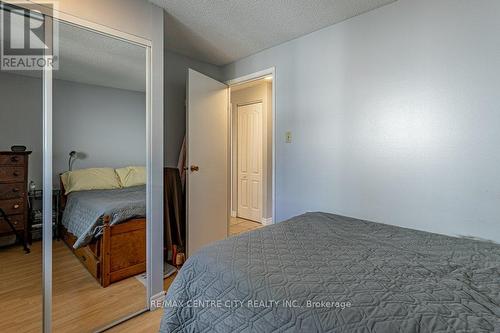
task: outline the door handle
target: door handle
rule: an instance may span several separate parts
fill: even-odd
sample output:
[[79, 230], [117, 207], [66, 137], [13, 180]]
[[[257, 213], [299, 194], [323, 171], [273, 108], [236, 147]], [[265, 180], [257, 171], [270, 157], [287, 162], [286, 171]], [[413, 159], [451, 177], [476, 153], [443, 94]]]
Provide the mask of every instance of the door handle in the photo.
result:
[[191, 165], [190, 168], [191, 172], [199, 171], [199, 166], [195, 165]]

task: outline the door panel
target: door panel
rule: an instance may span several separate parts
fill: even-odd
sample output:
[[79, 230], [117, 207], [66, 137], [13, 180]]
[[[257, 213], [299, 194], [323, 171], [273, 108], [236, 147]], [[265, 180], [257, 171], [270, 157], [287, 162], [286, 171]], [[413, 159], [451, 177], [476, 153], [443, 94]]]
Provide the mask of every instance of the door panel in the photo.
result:
[[238, 216], [247, 219], [259, 222], [260, 224], [262, 217], [262, 120], [262, 103], [256, 103], [239, 107], [237, 111], [238, 117], [238, 212]]
[[188, 73], [187, 96], [188, 105], [187, 118], [187, 158], [188, 166], [199, 166], [198, 171], [187, 170], [187, 198], [188, 202], [187, 213], [187, 254], [191, 255], [200, 248], [215, 241], [223, 239], [227, 237], [229, 211], [228, 210], [228, 141], [228, 89], [226, 85], [193, 70], [189, 69]]

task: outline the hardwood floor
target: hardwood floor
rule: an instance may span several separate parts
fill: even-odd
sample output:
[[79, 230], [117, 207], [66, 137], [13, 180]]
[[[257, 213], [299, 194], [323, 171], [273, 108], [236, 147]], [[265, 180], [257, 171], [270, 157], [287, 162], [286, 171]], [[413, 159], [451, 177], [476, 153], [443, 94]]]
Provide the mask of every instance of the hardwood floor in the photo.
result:
[[[163, 309], [159, 309], [152, 312], [148, 312], [141, 315], [106, 331], [112, 333], [149, 333], [158, 332], [159, 330], [161, 319], [163, 313]], [[169, 287], [175, 278], [175, 273], [174, 275], [164, 280], [164, 290], [168, 290]]]
[[[105, 289], [101, 287], [62, 241], [55, 241], [53, 247], [53, 332], [85, 333], [94, 331], [119, 318], [135, 312], [145, 307], [146, 288], [134, 277], [113, 284]], [[42, 309], [41, 268], [42, 264], [41, 242], [34, 242], [31, 254], [25, 255], [20, 246], [11, 247], [0, 250], [0, 332], [11, 333], [42, 332]], [[147, 312], [107, 331], [116, 333], [121, 332], [127, 333], [158, 332], [163, 311], [160, 309], [153, 312]], [[231, 219], [230, 234], [235, 235], [263, 226], [261, 224], [241, 219]], [[175, 275], [165, 280], [164, 287], [166, 291], [174, 279]]]
[[40, 243], [34, 243], [32, 249], [32, 253], [25, 255], [21, 246], [10, 247], [0, 250], [0, 315], [1, 326], [0, 331], [5, 332], [42, 332], [42, 275], [41, 266], [42, 260]]
[[[115, 283], [106, 288], [102, 288], [67, 247], [62, 241], [54, 241], [53, 249], [53, 332], [91, 332], [119, 318], [142, 309], [146, 306], [146, 288], [134, 277]], [[41, 266], [42, 261], [41, 250], [41, 242], [34, 242], [31, 253], [27, 255], [23, 253], [22, 248], [18, 246], [0, 250], [0, 294], [1, 332], [42, 332], [42, 323]]]
[[146, 287], [134, 277], [114, 283], [103, 289], [62, 241], [55, 241], [53, 248], [53, 332], [90, 332], [106, 325], [113, 321], [140, 310], [146, 308]]
[[241, 234], [241, 233], [249, 231], [263, 227], [264, 226], [260, 223], [244, 219], [237, 217], [231, 217], [230, 222], [230, 236]]

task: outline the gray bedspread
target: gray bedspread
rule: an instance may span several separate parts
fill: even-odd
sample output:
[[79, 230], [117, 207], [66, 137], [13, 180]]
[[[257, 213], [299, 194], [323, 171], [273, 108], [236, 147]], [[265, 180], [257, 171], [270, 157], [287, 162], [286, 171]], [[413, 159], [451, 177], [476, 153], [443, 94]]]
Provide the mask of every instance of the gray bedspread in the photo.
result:
[[284, 222], [223, 240], [204, 248], [188, 259], [168, 291], [160, 332], [425, 332], [500, 332], [500, 244], [450, 237], [323, 213], [309, 213]]
[[104, 215], [109, 215], [111, 218], [110, 224], [113, 225], [132, 218], [146, 217], [146, 186], [137, 186], [128, 188], [108, 190], [97, 190], [73, 192], [69, 194], [65, 209], [63, 214], [62, 223], [66, 228], [70, 232], [78, 238], [73, 247], [76, 249], [87, 245], [92, 239], [101, 235]]

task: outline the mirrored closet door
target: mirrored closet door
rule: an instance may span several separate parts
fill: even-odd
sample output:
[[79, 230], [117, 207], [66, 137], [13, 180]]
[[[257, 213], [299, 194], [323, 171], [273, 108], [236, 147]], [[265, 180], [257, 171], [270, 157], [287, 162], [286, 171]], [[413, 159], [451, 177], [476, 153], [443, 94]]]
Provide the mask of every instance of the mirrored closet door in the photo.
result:
[[148, 75], [149, 42], [89, 22], [77, 21], [85, 26], [70, 23], [60, 14], [30, 2], [24, 2], [11, 5], [0, 1], [0, 41], [1, 45], [0, 100], [0, 332], [97, 332], [148, 309], [149, 294], [147, 268], [147, 238], [150, 196], [147, 171], [149, 144], [147, 137], [150, 106]]
[[[43, 328], [42, 247], [42, 231], [43, 144], [43, 97], [42, 70], [28, 63], [30, 57], [36, 57], [43, 53], [36, 43], [38, 37], [44, 34], [43, 23], [44, 17], [38, 13], [14, 6], [6, 5], [0, 2], [0, 41], [1, 45], [0, 94], [0, 298], [1, 322], [0, 332], [41, 332]], [[38, 27], [37, 31], [38, 35], [25, 36], [25, 24]]]
[[147, 308], [146, 249], [146, 166], [147, 162], [146, 131], [147, 106], [146, 93], [146, 48], [136, 44], [62, 21], [55, 20], [54, 30], [58, 45], [58, 63], [53, 72], [52, 95], [53, 141], [52, 145], [53, 191], [56, 215], [52, 251], [52, 332], [94, 332], [110, 324]]

